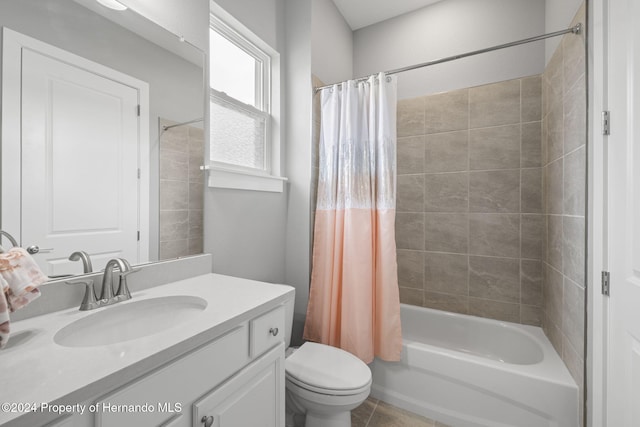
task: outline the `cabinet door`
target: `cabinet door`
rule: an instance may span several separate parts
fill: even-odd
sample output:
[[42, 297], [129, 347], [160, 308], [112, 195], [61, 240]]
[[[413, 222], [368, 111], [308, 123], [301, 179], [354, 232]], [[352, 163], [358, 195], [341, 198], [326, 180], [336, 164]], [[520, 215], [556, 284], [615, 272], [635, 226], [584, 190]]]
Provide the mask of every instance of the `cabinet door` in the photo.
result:
[[193, 407], [193, 427], [284, 427], [285, 412], [284, 355], [284, 343], [280, 344], [251, 364], [229, 380], [196, 402]]
[[231, 377], [248, 363], [248, 328], [245, 324], [229, 332], [225, 335], [158, 370], [99, 399], [96, 403], [98, 410], [96, 414], [96, 427], [151, 426], [168, 426], [172, 427], [189, 425], [189, 409], [193, 401], [206, 392]]

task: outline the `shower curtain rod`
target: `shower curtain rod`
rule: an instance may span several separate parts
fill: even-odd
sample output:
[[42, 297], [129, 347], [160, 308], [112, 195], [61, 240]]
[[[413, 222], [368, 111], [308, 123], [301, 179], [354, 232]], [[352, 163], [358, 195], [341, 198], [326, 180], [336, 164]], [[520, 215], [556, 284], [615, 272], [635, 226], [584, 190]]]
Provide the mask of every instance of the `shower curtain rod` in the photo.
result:
[[188, 121], [167, 126], [163, 126], [161, 130], [165, 131], [172, 128], [181, 126], [194, 123], [201, 122], [203, 121], [203, 118], [197, 118], [199, 119], [195, 119]]
[[[567, 29], [541, 35], [491, 47], [465, 53], [451, 56], [410, 66], [404, 67], [384, 72], [386, 75], [390, 75], [438, 64], [476, 55], [492, 51], [506, 48], [562, 35], [569, 33], [580, 34], [582, 30], [582, 24], [580, 23]], [[314, 88], [316, 93], [320, 91], [320, 90], [332, 87], [333, 84]], [[370, 76], [353, 79], [357, 81], [362, 81], [367, 80]]]

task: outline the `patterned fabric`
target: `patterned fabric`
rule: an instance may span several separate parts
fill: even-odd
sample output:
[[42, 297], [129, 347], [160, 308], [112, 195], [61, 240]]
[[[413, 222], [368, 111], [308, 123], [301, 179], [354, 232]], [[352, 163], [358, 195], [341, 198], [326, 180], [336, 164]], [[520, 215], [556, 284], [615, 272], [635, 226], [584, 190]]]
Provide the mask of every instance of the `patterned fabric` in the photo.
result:
[[28, 252], [21, 248], [13, 248], [8, 251], [0, 254], [0, 285], [2, 289], [2, 293], [0, 296], [0, 348], [5, 346], [9, 338], [9, 312], [13, 312], [25, 306], [35, 299], [39, 297], [40, 293], [37, 287], [48, 280]]
[[304, 336], [308, 340], [338, 347], [350, 352], [369, 364], [376, 356], [389, 361], [399, 361], [402, 345], [395, 237], [396, 167], [396, 79], [381, 73], [364, 81], [349, 81], [321, 91], [322, 118], [320, 132], [318, 194], [314, 233], [311, 285]]

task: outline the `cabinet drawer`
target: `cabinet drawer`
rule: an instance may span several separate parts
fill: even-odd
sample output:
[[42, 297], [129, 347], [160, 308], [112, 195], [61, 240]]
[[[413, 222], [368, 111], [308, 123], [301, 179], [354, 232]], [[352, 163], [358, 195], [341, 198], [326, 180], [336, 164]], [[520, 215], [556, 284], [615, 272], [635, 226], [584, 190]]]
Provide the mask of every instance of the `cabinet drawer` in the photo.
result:
[[285, 331], [285, 311], [284, 306], [281, 306], [261, 316], [256, 318], [250, 322], [250, 349], [251, 357], [254, 358], [279, 343], [284, 341]]
[[177, 414], [188, 414], [191, 403], [202, 394], [203, 390], [210, 390], [231, 376], [249, 362], [248, 343], [248, 328], [245, 324], [229, 332], [211, 343], [200, 348], [147, 375], [141, 379], [99, 399], [97, 405], [99, 410], [96, 414], [96, 427], [149, 426], [182, 424]]

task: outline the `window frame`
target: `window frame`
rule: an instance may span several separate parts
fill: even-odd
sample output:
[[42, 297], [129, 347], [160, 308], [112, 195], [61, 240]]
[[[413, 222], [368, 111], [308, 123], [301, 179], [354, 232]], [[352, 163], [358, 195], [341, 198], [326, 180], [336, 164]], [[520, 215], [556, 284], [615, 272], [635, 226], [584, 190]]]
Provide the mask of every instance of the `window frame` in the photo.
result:
[[[280, 131], [277, 125], [280, 101], [278, 93], [274, 93], [274, 86], [279, 88], [279, 82], [273, 78], [279, 78], [279, 54], [250, 31], [221, 10], [211, 9], [209, 32], [213, 30], [256, 60], [256, 106], [244, 103], [211, 87], [210, 76], [206, 83], [209, 88], [209, 105], [227, 103], [240, 110], [246, 111], [247, 115], [262, 116], [265, 122], [264, 143], [264, 164], [262, 169], [224, 162], [211, 160], [211, 143], [209, 139], [209, 159], [205, 169], [209, 170], [209, 187], [232, 188], [250, 190], [282, 192], [286, 178], [280, 176], [280, 162], [278, 158], [280, 151]], [[209, 61], [211, 61], [212, 52], [210, 46]], [[276, 111], [272, 110], [275, 104]]]

